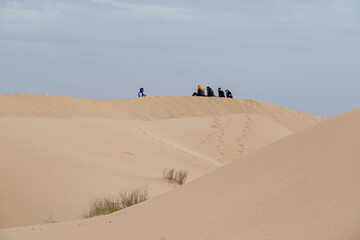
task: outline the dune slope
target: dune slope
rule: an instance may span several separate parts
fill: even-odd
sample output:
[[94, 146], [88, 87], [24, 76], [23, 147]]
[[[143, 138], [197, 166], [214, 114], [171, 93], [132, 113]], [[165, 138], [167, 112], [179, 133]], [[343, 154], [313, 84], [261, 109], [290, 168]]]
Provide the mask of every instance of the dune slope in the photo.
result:
[[190, 181], [215, 170], [267, 144], [324, 120], [324, 118], [264, 103], [249, 100], [185, 97], [159, 97], [140, 99], [130, 99], [106, 101], [102, 100], [91, 100], [68, 97], [24, 94], [26, 95], [0, 95], [0, 182], [1, 191], [0, 200], [0, 227], [13, 227], [40, 223], [42, 219], [52, 218], [58, 221], [79, 219], [86, 209], [90, 201], [96, 198], [116, 193], [121, 190], [139, 188], [148, 186], [152, 197], [178, 187], [163, 180], [162, 175], [165, 168], [187, 169], [190, 173]]
[[233, 162], [210, 174], [188, 184], [138, 205], [110, 215], [80, 221], [22, 228], [0, 230], [0, 235], [9, 239], [117, 239], [121, 238], [128, 239], [255, 239], [280, 240], [278, 239], [355, 240], [360, 238], [360, 191], [358, 185], [360, 181], [360, 149], [358, 145], [360, 141], [360, 108], [359, 108], [289, 136], [245, 156], [241, 160]]

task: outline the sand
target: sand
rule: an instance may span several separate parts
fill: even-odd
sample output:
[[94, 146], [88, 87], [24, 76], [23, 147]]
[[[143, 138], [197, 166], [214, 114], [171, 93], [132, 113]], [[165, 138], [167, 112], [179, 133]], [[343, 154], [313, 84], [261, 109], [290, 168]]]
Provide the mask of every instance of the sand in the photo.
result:
[[[0, 184], [1, 188], [0, 205], [0, 227], [5, 228], [36, 224], [49, 217], [59, 221], [80, 219], [91, 200], [126, 189], [148, 187], [152, 198], [145, 203], [105, 217], [98, 217], [80, 221], [1, 230], [0, 236], [9, 239], [97, 239], [104, 235], [111, 240], [123, 235], [128, 239], [221, 239], [221, 234], [229, 239], [238, 239], [237, 236], [251, 237], [251, 235], [240, 235], [240, 225], [251, 226], [257, 228], [264, 225], [253, 223], [260, 220], [251, 215], [252, 208], [244, 208], [250, 204], [264, 204], [259, 194], [265, 194], [273, 190], [259, 191], [273, 187], [271, 182], [282, 177], [276, 174], [287, 171], [281, 164], [289, 165], [281, 154], [297, 152], [300, 156], [309, 150], [303, 148], [315, 136], [300, 141], [293, 152], [280, 145], [278, 154], [274, 149], [265, 155], [263, 147], [280, 139], [280, 143], [287, 145], [286, 137], [312, 126], [322, 126], [324, 118], [265, 103], [249, 100], [188, 97], [155, 97], [140, 99], [106, 100], [91, 100], [60, 96], [19, 94], [15, 95], [0, 95], [0, 157]], [[182, 187], [163, 181], [162, 174], [165, 168], [186, 169], [190, 174], [189, 182]], [[250, 215], [252, 220], [245, 222]], [[275, 208], [271, 213], [276, 214]]]

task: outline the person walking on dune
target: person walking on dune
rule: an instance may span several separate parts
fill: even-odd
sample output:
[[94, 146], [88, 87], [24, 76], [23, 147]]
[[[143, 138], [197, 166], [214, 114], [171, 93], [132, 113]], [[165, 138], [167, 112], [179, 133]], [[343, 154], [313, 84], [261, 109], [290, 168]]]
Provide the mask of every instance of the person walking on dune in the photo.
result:
[[218, 91], [218, 97], [225, 97], [224, 92], [223, 90], [222, 92], [222, 90], [219, 86]]
[[228, 90], [225, 90], [226, 94], [226, 97], [229, 98], [233, 98], [233, 97], [232, 93]]
[[140, 90], [138, 94], [138, 97], [146, 97], [146, 94], [144, 92], [144, 88], [140, 88]]

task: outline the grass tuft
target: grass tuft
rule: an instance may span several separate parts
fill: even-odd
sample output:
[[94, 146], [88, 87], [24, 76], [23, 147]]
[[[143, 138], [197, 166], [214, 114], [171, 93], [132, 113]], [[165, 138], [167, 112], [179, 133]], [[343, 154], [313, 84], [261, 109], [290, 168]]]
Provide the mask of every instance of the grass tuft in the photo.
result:
[[179, 170], [175, 171], [174, 169], [170, 169], [167, 173], [165, 168], [163, 175], [163, 177], [167, 179], [172, 182], [175, 182], [181, 185], [185, 183], [187, 178], [189, 175], [189, 173], [187, 171], [183, 170]]
[[150, 198], [146, 187], [144, 190], [140, 190], [124, 191], [119, 194], [119, 196], [112, 196], [97, 199], [91, 202], [89, 209], [83, 216], [84, 218], [88, 218], [101, 215], [106, 215], [123, 209], [142, 202]]
[[180, 170], [176, 172], [175, 177], [175, 181], [179, 183], [180, 185], [184, 184], [188, 176], [189, 175], [187, 171], [181, 170]]
[[138, 190], [126, 192], [121, 192], [120, 195], [120, 200], [122, 208], [130, 207], [131, 206], [142, 202], [148, 199], [149, 198], [147, 189], [145, 189], [142, 191]]
[[90, 208], [88, 212], [85, 216], [87, 218], [94, 217], [94, 216], [110, 214], [110, 213], [121, 210], [121, 208], [118, 202], [120, 201], [117, 198], [113, 197], [103, 197], [105, 198], [100, 198], [92, 201], [90, 205]]
[[166, 169], [164, 169], [163, 176], [165, 178], [171, 181], [174, 180], [175, 176], [174, 172], [176, 171], [174, 169], [170, 169], [166, 174]]
[[43, 219], [39, 220], [42, 222], [40, 223], [47, 224], [56, 223], [58, 222], [54, 219], [53, 218], [51, 213], [47, 219]]

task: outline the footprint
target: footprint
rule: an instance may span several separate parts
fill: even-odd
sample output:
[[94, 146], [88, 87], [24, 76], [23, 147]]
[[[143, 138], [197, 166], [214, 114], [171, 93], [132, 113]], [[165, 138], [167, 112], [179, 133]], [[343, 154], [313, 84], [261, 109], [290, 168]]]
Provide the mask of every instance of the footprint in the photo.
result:
[[241, 131], [241, 138], [237, 138], [238, 146], [237, 144], [238, 149], [238, 153], [242, 155], [246, 154], [248, 147], [245, 145], [244, 141], [249, 138], [249, 133], [250, 133], [253, 126], [253, 122], [254, 122], [252, 118], [247, 113], [245, 123], [244, 130]]
[[136, 154], [129, 152], [122, 152], [122, 153], [132, 156], [136, 157]]

